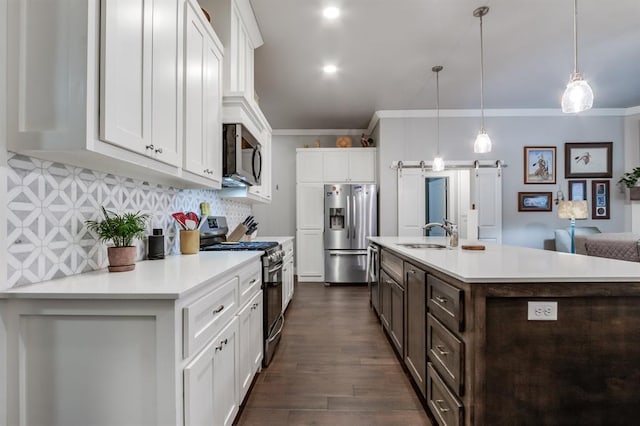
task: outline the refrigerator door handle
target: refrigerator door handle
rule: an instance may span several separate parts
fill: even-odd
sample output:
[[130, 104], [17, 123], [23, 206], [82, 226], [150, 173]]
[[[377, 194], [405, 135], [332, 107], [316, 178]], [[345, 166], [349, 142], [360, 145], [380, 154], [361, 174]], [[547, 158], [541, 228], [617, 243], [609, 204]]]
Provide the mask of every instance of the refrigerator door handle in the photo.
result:
[[365, 250], [349, 250], [347, 251], [328, 251], [329, 256], [360, 256], [367, 255], [367, 251]]
[[355, 194], [352, 198], [353, 205], [352, 212], [352, 216], [353, 220], [352, 221], [352, 239], [356, 240], [356, 219], [357, 221], [356, 212], [356, 197]]
[[350, 198], [348, 195], [346, 198], [346, 218], [347, 222], [346, 225], [347, 235], [346, 234], [347, 241], [350, 237], [351, 220], [350, 203]]

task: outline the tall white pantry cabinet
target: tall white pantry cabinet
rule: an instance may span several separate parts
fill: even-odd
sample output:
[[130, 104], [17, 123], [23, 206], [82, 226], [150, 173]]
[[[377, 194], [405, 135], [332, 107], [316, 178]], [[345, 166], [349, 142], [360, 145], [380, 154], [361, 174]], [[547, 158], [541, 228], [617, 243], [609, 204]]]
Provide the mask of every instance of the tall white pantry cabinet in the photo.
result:
[[324, 281], [324, 247], [323, 243], [324, 221], [324, 185], [334, 183], [376, 183], [376, 160], [377, 152], [376, 148], [298, 148], [296, 154], [296, 228], [297, 250], [297, 273], [299, 282], [310, 281]]

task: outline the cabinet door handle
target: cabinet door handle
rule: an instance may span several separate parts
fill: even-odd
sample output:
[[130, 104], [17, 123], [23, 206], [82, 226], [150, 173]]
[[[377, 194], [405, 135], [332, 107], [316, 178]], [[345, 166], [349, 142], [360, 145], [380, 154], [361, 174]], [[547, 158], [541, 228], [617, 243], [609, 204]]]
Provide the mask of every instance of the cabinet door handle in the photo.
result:
[[155, 154], [156, 153], [162, 154], [163, 153], [163, 149], [161, 148], [156, 148], [155, 150]]
[[439, 296], [437, 296], [433, 298], [440, 303], [445, 304], [447, 303], [447, 299], [443, 297]]
[[147, 150], [154, 150], [154, 148], [155, 148], [153, 144], [148, 144], [150, 145], [146, 145], [145, 148]]
[[436, 348], [440, 355], [445, 356], [449, 354], [449, 352], [445, 350], [446, 348], [445, 346], [441, 345], [436, 345]]
[[450, 411], [449, 408], [445, 407], [442, 406], [442, 405], [444, 402], [444, 400], [435, 400], [435, 403], [440, 411], [441, 412], [446, 412]]
[[255, 278], [253, 279], [249, 282], [249, 284], [253, 284], [257, 281]]
[[385, 283], [390, 285], [394, 284], [394, 282], [390, 280], [385, 280]]
[[408, 271], [410, 274], [414, 274], [417, 272], [415, 270], [411, 269]]
[[215, 348], [215, 352], [220, 351], [222, 351], [223, 347], [223, 345], [221, 344]]
[[226, 338], [225, 337], [224, 341], [219, 342], [221, 343], [221, 346], [222, 344], [227, 345], [228, 343], [228, 339]]
[[215, 314], [214, 315], [219, 313], [224, 309], [224, 305], [221, 305], [211, 313]]

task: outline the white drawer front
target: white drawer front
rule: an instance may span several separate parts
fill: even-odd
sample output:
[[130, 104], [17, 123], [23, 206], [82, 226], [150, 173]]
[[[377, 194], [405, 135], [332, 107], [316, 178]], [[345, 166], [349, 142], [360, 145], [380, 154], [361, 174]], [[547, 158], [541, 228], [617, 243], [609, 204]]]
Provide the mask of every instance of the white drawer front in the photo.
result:
[[261, 262], [256, 262], [241, 270], [239, 274], [240, 284], [240, 299], [239, 306], [241, 307], [252, 298], [255, 293], [260, 290], [262, 282], [261, 278], [262, 274], [262, 269]]
[[206, 343], [221, 330], [224, 325], [235, 315], [238, 309], [239, 298], [238, 296], [239, 288], [237, 276], [230, 279], [210, 293], [201, 298], [197, 301], [183, 309], [183, 332], [184, 336], [183, 351], [183, 357], [186, 358], [197, 352]]

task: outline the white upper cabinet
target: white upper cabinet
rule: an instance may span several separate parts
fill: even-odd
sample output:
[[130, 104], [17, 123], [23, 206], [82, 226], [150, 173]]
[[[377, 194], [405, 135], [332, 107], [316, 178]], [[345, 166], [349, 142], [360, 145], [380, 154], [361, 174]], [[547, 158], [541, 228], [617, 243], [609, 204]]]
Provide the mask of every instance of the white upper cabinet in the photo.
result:
[[298, 149], [296, 159], [296, 181], [299, 183], [323, 183], [323, 154], [318, 150]]
[[[184, 139], [185, 133], [192, 135], [193, 127], [187, 132], [185, 128], [185, 39], [186, 35], [185, 0], [89, 0], [85, 1], [49, 0], [44, 2], [12, 1], [8, 5], [8, 149], [36, 157], [120, 175], [183, 187], [216, 187], [221, 179], [221, 149], [215, 145], [221, 125], [220, 98], [222, 90], [222, 52], [219, 45], [205, 52], [201, 50], [201, 70], [191, 69], [203, 79], [197, 84], [208, 93], [200, 96], [202, 105], [191, 97], [187, 109], [203, 119], [201, 139], [196, 139], [194, 149], [202, 154], [201, 140], [206, 139], [207, 150], [204, 155], [209, 169], [206, 178], [192, 168], [193, 150], [189, 151], [190, 159], [185, 161], [184, 146], [191, 148], [191, 142]], [[189, 163], [189, 172], [183, 172], [184, 163]], [[198, 7], [195, 15], [203, 15]]]
[[173, 165], [179, 166], [181, 162], [181, 136], [179, 118], [182, 93], [178, 69], [181, 64], [180, 25], [179, 21], [181, 14], [176, 0], [155, 0], [151, 2], [140, 0], [109, 0], [101, 3], [101, 81], [100, 101], [101, 105], [100, 136], [102, 140]]
[[190, 0], [186, 4], [185, 37], [185, 70], [184, 74], [185, 86], [184, 121], [184, 170], [210, 181], [213, 188], [221, 188], [222, 175], [222, 45], [206, 21], [196, 1]]

